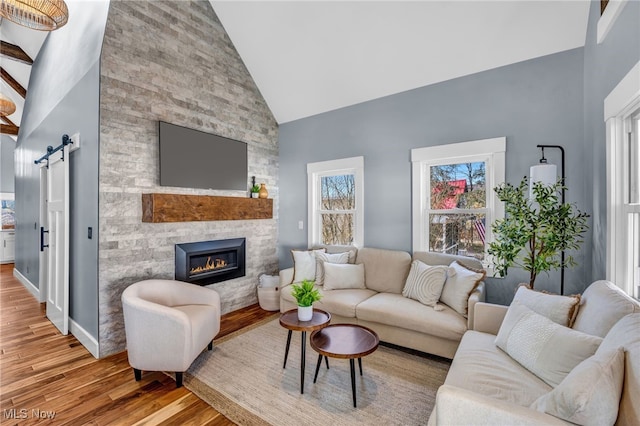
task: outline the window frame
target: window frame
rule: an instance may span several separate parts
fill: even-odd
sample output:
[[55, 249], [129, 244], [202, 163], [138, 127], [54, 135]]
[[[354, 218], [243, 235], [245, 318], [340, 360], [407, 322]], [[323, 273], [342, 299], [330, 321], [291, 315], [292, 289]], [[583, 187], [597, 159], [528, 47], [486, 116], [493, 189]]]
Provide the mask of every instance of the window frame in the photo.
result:
[[607, 238], [606, 249], [607, 253], [606, 272], [606, 278], [631, 296], [636, 298], [640, 297], [638, 286], [634, 286], [635, 275], [640, 273], [640, 269], [633, 257], [634, 253], [631, 214], [640, 213], [640, 204], [631, 204], [629, 200], [629, 138], [629, 125], [633, 116], [637, 115], [640, 110], [640, 60], [619, 83], [604, 100], [604, 118], [606, 130], [606, 166], [607, 188]]
[[328, 211], [321, 209], [321, 177], [349, 174], [354, 174], [355, 188], [355, 208], [349, 211], [354, 214], [354, 226], [353, 245], [357, 247], [363, 247], [364, 243], [364, 156], [346, 158], [310, 163], [307, 164], [308, 203], [308, 247], [313, 247], [323, 244], [322, 239], [322, 220], [321, 215]]
[[504, 204], [500, 201], [492, 188], [505, 181], [506, 137], [494, 138], [411, 149], [412, 175], [412, 251], [429, 251], [429, 237], [428, 216], [433, 210], [430, 205], [430, 194], [429, 187], [430, 177], [429, 170], [431, 166], [484, 161], [485, 165], [485, 175], [486, 205], [484, 209], [456, 209], [446, 210], [452, 213], [470, 213], [480, 210], [485, 210], [485, 258], [483, 264], [489, 271], [491, 267], [486, 250], [488, 245], [493, 239], [491, 224], [496, 218], [504, 218]]

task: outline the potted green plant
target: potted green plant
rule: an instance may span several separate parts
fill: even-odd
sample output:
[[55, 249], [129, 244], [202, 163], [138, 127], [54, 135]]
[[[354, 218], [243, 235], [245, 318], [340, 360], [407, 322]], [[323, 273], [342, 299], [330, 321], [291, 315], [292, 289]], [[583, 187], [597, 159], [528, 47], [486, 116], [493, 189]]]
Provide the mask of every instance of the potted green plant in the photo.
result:
[[298, 305], [298, 319], [301, 321], [310, 321], [313, 315], [313, 303], [321, 299], [322, 296], [314, 285], [315, 285], [315, 281], [303, 280], [301, 283], [292, 285], [292, 291], [291, 293], [296, 300]]
[[528, 198], [528, 180], [525, 176], [517, 187], [506, 182], [494, 188], [499, 200], [505, 203], [505, 218], [494, 221], [492, 225], [494, 241], [489, 244], [488, 253], [491, 257], [497, 274], [501, 277], [505, 277], [510, 266], [518, 266], [530, 273], [529, 286], [532, 290], [538, 273], [575, 265], [576, 263], [572, 256], [567, 255], [563, 263], [559, 255], [562, 251], [578, 249], [583, 242], [584, 232], [588, 229], [587, 222], [589, 215], [577, 209], [574, 205], [559, 202], [558, 194], [564, 189], [561, 181], [551, 185], [535, 183], [532, 189], [532, 196]]
[[259, 185], [253, 185], [250, 190], [251, 194], [251, 198], [258, 198], [260, 187]]

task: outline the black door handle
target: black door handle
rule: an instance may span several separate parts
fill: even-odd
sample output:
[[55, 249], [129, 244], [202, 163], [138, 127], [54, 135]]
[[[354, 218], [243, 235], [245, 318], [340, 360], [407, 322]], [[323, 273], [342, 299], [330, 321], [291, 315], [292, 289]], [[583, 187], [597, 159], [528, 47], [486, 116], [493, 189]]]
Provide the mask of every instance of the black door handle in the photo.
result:
[[46, 246], [44, 243], [44, 234], [49, 232], [47, 229], [45, 232], [44, 227], [40, 227], [40, 251], [43, 252], [44, 250], [44, 248], [48, 248], [49, 247], [48, 243]]

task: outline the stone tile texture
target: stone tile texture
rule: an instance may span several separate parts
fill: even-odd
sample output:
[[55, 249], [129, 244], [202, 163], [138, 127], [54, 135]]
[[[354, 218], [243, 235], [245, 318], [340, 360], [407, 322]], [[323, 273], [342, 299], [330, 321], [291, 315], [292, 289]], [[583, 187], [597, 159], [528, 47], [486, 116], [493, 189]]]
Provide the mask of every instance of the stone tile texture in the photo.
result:
[[[247, 264], [245, 277], [211, 285], [221, 296], [223, 314], [257, 302], [256, 289], [259, 274], [277, 272], [278, 196], [278, 127], [270, 111], [208, 1], [111, 1], [101, 59], [100, 112], [99, 231], [99, 333], [100, 355], [105, 356], [125, 349], [124, 326], [120, 299], [122, 291], [134, 282], [151, 278], [174, 278], [174, 244], [207, 240], [246, 237]], [[154, 224], [141, 222], [141, 193], [156, 192], [247, 197], [246, 192], [159, 187], [158, 121], [163, 121], [239, 140], [248, 143], [249, 184], [250, 175], [265, 183], [274, 202], [274, 218], [267, 220], [197, 222]]]

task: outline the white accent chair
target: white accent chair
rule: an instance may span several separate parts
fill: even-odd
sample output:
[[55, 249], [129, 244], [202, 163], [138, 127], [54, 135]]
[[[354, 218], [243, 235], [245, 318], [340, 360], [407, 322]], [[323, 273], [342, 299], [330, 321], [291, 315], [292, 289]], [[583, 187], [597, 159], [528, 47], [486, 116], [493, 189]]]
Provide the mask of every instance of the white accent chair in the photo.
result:
[[181, 388], [183, 374], [206, 346], [210, 351], [213, 346], [213, 340], [220, 330], [220, 298], [216, 291], [196, 285], [178, 281], [153, 279], [134, 283], [123, 291], [122, 299], [129, 364], [133, 367], [136, 381], [141, 380], [142, 371], [167, 371], [176, 373], [176, 385]]

